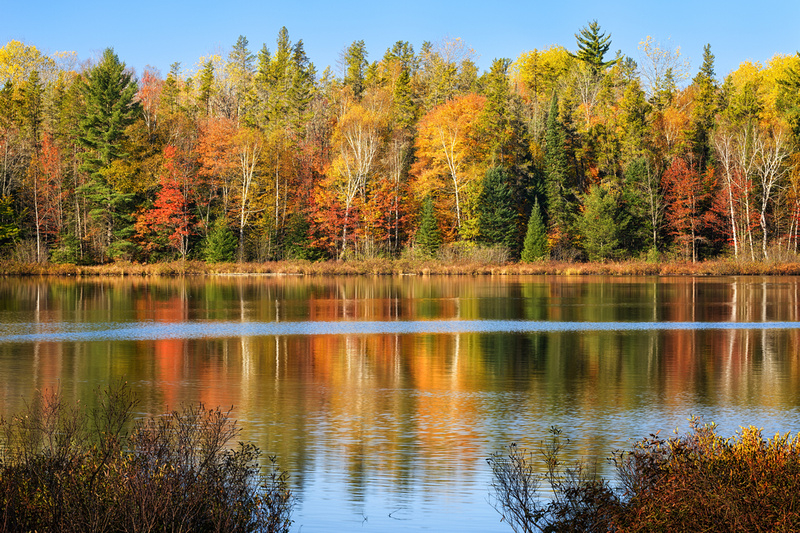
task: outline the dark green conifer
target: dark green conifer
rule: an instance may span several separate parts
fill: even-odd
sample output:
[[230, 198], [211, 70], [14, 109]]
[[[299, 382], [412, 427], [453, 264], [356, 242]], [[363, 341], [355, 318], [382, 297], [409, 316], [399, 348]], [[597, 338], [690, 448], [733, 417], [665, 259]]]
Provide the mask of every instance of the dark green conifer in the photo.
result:
[[577, 41], [578, 49], [576, 53], [571, 55], [587, 64], [594, 72], [601, 72], [616, 63], [617, 59], [608, 61], [604, 61], [604, 57], [610, 47], [610, 35], [601, 34], [599, 23], [595, 20], [589, 23], [588, 27], [583, 27], [575, 36]]
[[363, 40], [358, 40], [353, 42], [346, 50], [344, 54], [344, 84], [350, 87], [354, 96], [359, 98], [365, 87], [366, 77], [366, 73], [368, 65], [366, 45]]
[[541, 213], [538, 201], [536, 201], [531, 211], [523, 246], [521, 257], [521, 262], [532, 262], [544, 259], [548, 253], [547, 231]]
[[132, 220], [129, 212], [131, 196], [117, 190], [107, 181], [106, 172], [114, 161], [125, 156], [123, 145], [127, 126], [133, 123], [141, 109], [135, 98], [138, 88], [131, 74], [119, 60], [112, 48], [105, 50], [99, 63], [89, 71], [83, 89], [86, 108], [84, 117], [80, 122], [79, 143], [87, 150], [82, 154], [83, 162], [80, 168], [89, 175], [89, 181], [81, 190], [91, 204], [90, 216], [102, 232], [103, 249], [98, 250], [101, 261], [107, 257], [113, 258], [128, 254], [132, 251], [132, 245], [126, 238], [133, 233]]
[[558, 100], [555, 94], [552, 99], [546, 125], [545, 138], [544, 168], [545, 172], [545, 188], [547, 203], [546, 210], [548, 222], [551, 231], [559, 242], [567, 238], [570, 227], [570, 207], [567, 196], [569, 188], [568, 183], [569, 167], [565, 143], [565, 134], [561, 123], [558, 117]]
[[416, 241], [417, 245], [422, 252], [428, 255], [434, 255], [438, 250], [442, 243], [442, 235], [438, 223], [432, 198], [427, 195], [423, 202], [420, 226], [416, 235]]
[[696, 91], [694, 102], [692, 109], [690, 138], [693, 152], [698, 163], [698, 168], [703, 172], [712, 161], [713, 153], [711, 139], [711, 134], [717, 109], [716, 102], [716, 94], [717, 90], [714, 69], [714, 56], [710, 50], [710, 45], [706, 44], [704, 48], [703, 61], [701, 68], [693, 81]]
[[232, 262], [236, 254], [238, 243], [237, 237], [229, 227], [224, 217], [220, 217], [215, 222], [211, 230], [207, 236], [204, 249], [204, 259], [208, 262]]
[[514, 257], [518, 251], [518, 229], [517, 225], [518, 215], [514, 205], [513, 192], [510, 182], [511, 176], [503, 167], [495, 167], [488, 170], [483, 181], [483, 186], [478, 203], [479, 216], [478, 221], [480, 242], [487, 245], [501, 245], [506, 247]]

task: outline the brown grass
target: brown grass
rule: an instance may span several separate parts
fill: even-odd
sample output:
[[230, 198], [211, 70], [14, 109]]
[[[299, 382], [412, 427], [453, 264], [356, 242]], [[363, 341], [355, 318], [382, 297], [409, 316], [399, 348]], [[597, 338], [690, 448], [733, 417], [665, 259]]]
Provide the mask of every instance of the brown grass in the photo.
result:
[[630, 276], [652, 275], [657, 276], [718, 276], [741, 275], [800, 275], [800, 262], [753, 262], [724, 259], [694, 263], [688, 262], [661, 262], [629, 261], [594, 263], [575, 263], [551, 261], [528, 263], [495, 263], [466, 260], [447, 262], [436, 259], [401, 258], [319, 262], [299, 261], [284, 261], [257, 263], [217, 263], [209, 264], [199, 261], [157, 263], [151, 264], [119, 262], [90, 266], [24, 263], [8, 261], [0, 262], [0, 276], [24, 276], [91, 277], [113, 276], [164, 277], [226, 275], [292, 275], [315, 276], [342, 275], [499, 275], [548, 275], [571, 276], [595, 275]]

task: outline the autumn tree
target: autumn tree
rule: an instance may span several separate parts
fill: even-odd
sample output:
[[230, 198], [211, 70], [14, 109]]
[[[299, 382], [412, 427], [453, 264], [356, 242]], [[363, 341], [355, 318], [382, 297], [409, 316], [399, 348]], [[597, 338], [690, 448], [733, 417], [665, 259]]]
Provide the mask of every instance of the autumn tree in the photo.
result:
[[0, 48], [0, 85], [9, 83], [13, 86], [20, 86], [27, 81], [32, 73], [36, 71], [45, 84], [54, 81], [58, 71], [58, 65], [55, 58], [42, 53], [36, 46], [25, 44], [17, 40], [11, 40]]
[[236, 134], [236, 128], [233, 122], [226, 118], [212, 118], [203, 122], [200, 127], [198, 143], [196, 149], [200, 167], [198, 181], [194, 187], [195, 203], [199, 206], [201, 219], [206, 228], [210, 228], [211, 224], [215, 219], [227, 217], [232, 201], [234, 182], [237, 172], [237, 162], [235, 153], [234, 138]]
[[[673, 49], [669, 43], [663, 44], [657, 41], [652, 36], [647, 36], [638, 46], [641, 55], [638, 62], [640, 77], [645, 91], [651, 103], [661, 108], [668, 104], [679, 83], [688, 77], [688, 61], [681, 57], [680, 46]], [[710, 75], [713, 80], [713, 56], [711, 56], [711, 71], [706, 70], [706, 75]], [[707, 70], [710, 65], [706, 65]]]
[[45, 132], [38, 154], [34, 156], [28, 168], [28, 175], [26, 191], [29, 197], [30, 215], [33, 219], [36, 247], [36, 262], [47, 262], [49, 246], [55, 243], [63, 226], [65, 193], [64, 188], [64, 176], [60, 151], [51, 134]]
[[349, 95], [349, 88], [345, 87], [340, 116], [333, 137], [333, 143], [336, 153], [325, 184], [333, 195], [331, 200], [341, 205], [343, 218], [339, 224], [340, 242], [339, 253], [343, 256], [347, 251], [349, 242], [358, 236], [356, 224], [360, 207], [368, 203], [373, 186], [372, 182], [378, 161], [379, 152], [383, 146], [388, 122], [388, 102], [385, 94], [379, 91], [365, 95], [361, 102], [354, 102]]
[[463, 211], [464, 192], [468, 185], [476, 183], [480, 175], [479, 152], [475, 137], [477, 122], [486, 102], [486, 98], [473, 94], [455, 98], [431, 110], [419, 123], [416, 144], [418, 159], [412, 169], [415, 179], [415, 191], [420, 198], [433, 193], [444, 202], [452, 198], [453, 203], [445, 209], [452, 214], [454, 220], [446, 222], [446, 232], [450, 238], [460, 233], [466, 222]]
[[263, 148], [263, 140], [259, 132], [248, 128], [239, 128], [233, 140], [233, 145], [237, 162], [238, 178], [236, 182], [236, 206], [238, 223], [239, 261], [245, 261], [245, 245], [246, 229], [253, 215], [262, 209], [253, 201], [257, 194], [258, 182], [256, 178], [256, 174]]
[[770, 125], [760, 128], [754, 140], [755, 170], [758, 181], [760, 197], [759, 222], [762, 232], [762, 252], [764, 259], [769, 259], [768, 244], [769, 231], [768, 222], [768, 213], [772, 206], [776, 189], [780, 187], [787, 170], [783, 163], [788, 155], [788, 142], [785, 133], [780, 125]]
[[419, 68], [416, 79], [419, 85], [424, 109], [429, 111], [438, 106], [457, 96], [467, 94], [473, 90], [477, 77], [477, 68], [475, 64], [475, 52], [460, 38], [452, 39], [446, 38], [436, 43], [424, 42], [419, 54]]
[[162, 80], [156, 71], [151, 68], [147, 68], [140, 79], [136, 99], [141, 107], [143, 117], [148, 134], [153, 135], [158, 125], [158, 114], [162, 90], [164, 86], [164, 80]]
[[537, 145], [543, 145], [543, 140], [547, 116], [553, 94], [566, 79], [575, 60], [565, 48], [557, 46], [542, 50], [533, 50], [522, 54], [509, 67], [511, 81], [516, 93], [520, 95], [527, 105], [527, 125], [530, 136]]
[[184, 179], [186, 179], [185, 172], [180, 168], [181, 164], [180, 158], [174, 146], [168, 146], [164, 151], [164, 162], [160, 178], [160, 186], [152, 207], [139, 213], [136, 222], [136, 235], [144, 252], [156, 258], [170, 249], [182, 259], [186, 259], [189, 252], [189, 243], [195, 224], [189, 208]]
[[700, 173], [696, 167], [691, 166], [682, 158], [675, 158], [662, 177], [662, 181], [667, 202], [666, 217], [675, 240], [683, 255], [695, 262], [698, 257], [698, 242], [701, 236], [701, 232], [710, 222], [713, 215], [710, 209], [710, 204], [716, 183], [713, 169], [709, 169], [706, 173]]
[[778, 107], [784, 114], [794, 137], [795, 146], [800, 148], [800, 51], [795, 55], [795, 63], [787, 67], [783, 75], [778, 80], [778, 98], [776, 103]]

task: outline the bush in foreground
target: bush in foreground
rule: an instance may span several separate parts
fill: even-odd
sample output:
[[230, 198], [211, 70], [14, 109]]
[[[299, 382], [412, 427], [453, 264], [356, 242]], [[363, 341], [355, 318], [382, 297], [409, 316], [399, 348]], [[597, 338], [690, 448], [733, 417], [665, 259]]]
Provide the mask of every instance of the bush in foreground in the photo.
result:
[[284, 532], [289, 530], [293, 499], [288, 487], [286, 473], [279, 471], [274, 457], [269, 458], [271, 466], [265, 475], [258, 463], [260, 452], [253, 444], [238, 443], [237, 447], [231, 447], [240, 430], [227, 412], [202, 407], [189, 407], [157, 417], [133, 422], [133, 410], [137, 403], [126, 385], [118, 385], [101, 392], [97, 408], [89, 410], [67, 405], [57, 393], [43, 393], [25, 413], [0, 422], [3, 440], [0, 468], [0, 531], [117, 532]]
[[[551, 439], [540, 447], [543, 469], [533, 453], [511, 445], [506, 452], [493, 455], [488, 461], [493, 469], [493, 504], [516, 533], [578, 531], [596, 532], [703, 531], [749, 532], [754, 531], [800, 531], [800, 434], [794, 437], [777, 435], [771, 439], [764, 439], [759, 429], [749, 427], [729, 438], [718, 437], [715, 424], [701, 424], [692, 418], [690, 430], [684, 435], [666, 439], [653, 435], [635, 444], [632, 450], [615, 453], [613, 459], [617, 484], [601, 478], [583, 461], [568, 467], [558, 459], [569, 441], [562, 438], [559, 429], [552, 430]], [[539, 491], [543, 485], [550, 488], [550, 498]]]

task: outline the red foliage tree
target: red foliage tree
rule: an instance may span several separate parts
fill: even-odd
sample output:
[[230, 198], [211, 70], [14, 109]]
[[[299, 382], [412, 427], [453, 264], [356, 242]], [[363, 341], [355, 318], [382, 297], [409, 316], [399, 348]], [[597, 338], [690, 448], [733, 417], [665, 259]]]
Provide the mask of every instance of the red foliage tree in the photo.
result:
[[695, 168], [687, 163], [683, 158], [677, 157], [662, 175], [662, 185], [665, 191], [665, 197], [667, 202], [666, 217], [675, 240], [685, 257], [690, 257], [694, 263], [697, 259], [697, 244], [701, 236], [701, 231], [711, 223], [716, 214], [711, 208], [711, 202], [716, 185], [713, 169], [709, 169], [706, 173], [702, 174]]
[[165, 148], [164, 155], [165, 160], [160, 178], [160, 188], [155, 201], [153, 207], [139, 213], [135, 226], [137, 234], [144, 250], [151, 253], [157, 252], [166, 247], [173, 248], [184, 260], [188, 252], [189, 239], [192, 234], [195, 222], [189, 211], [187, 197], [181, 182], [182, 171], [179, 167], [179, 159], [175, 147], [170, 145]]

